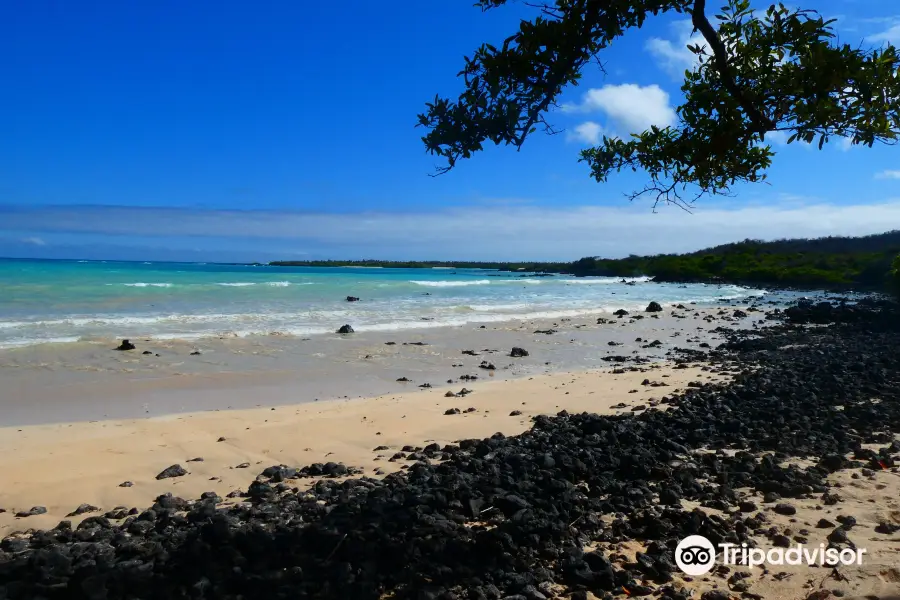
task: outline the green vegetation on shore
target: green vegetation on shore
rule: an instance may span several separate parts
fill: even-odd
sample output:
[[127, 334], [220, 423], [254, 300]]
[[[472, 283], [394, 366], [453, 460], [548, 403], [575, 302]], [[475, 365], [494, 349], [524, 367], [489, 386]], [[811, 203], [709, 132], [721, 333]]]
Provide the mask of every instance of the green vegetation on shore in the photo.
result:
[[801, 239], [766, 242], [751, 240], [719, 246], [688, 254], [641, 257], [633, 256], [623, 259], [584, 258], [573, 264], [569, 272], [577, 275], [618, 276], [650, 275], [659, 281], [721, 281], [731, 283], [768, 285], [882, 288], [887, 284], [892, 263], [900, 266], [897, 257], [900, 252], [900, 230], [857, 238], [831, 237], [807, 240]]
[[896, 294], [900, 294], [900, 255], [899, 253], [895, 259], [894, 259], [890, 276], [891, 276], [890, 281], [892, 289]]
[[795, 239], [766, 242], [751, 240], [717, 246], [691, 253], [648, 256], [631, 256], [620, 259], [587, 257], [571, 263], [414, 261], [405, 262], [368, 260], [354, 261], [278, 261], [269, 264], [276, 266], [423, 268], [441, 267], [495, 269], [501, 271], [521, 271], [533, 273], [557, 273], [581, 276], [631, 277], [650, 276], [659, 281], [688, 282], [708, 282], [805, 287], [883, 289], [888, 286], [900, 291], [900, 230], [862, 237], [829, 237], [814, 239]]

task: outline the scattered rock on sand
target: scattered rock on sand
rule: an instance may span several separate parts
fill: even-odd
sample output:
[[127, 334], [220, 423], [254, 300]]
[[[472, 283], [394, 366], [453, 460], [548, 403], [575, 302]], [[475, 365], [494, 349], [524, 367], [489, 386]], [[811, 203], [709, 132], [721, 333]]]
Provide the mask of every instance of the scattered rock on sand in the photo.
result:
[[201, 355], [201, 351], [197, 350], [195, 350], [191, 352], [190, 355], [194, 356], [199, 355]]
[[154, 354], [150, 351], [148, 350], [146, 350], [142, 352], [142, 355], [151, 355]]
[[354, 333], [353, 329], [349, 324], [345, 324], [338, 329], [336, 333], [341, 334], [347, 334]]
[[483, 362], [478, 367], [486, 370], [496, 370], [496, 366], [492, 363], [485, 361], [481, 361]]
[[444, 413], [444, 415], [453, 415], [460, 414], [460, 409], [456, 408], [450, 408], [452, 409], [447, 409]]
[[359, 297], [351, 296], [347, 296], [346, 299], [347, 302], [357, 302], [360, 300]]
[[784, 503], [778, 503], [774, 508], [774, 512], [779, 514], [788, 516], [796, 514], [797, 510], [793, 505]]
[[189, 459], [185, 462], [204, 462], [204, 459], [201, 457], [194, 457], [196, 458]]
[[127, 339], [123, 339], [120, 345], [115, 349], [120, 351], [124, 351], [133, 350], [137, 347]]
[[123, 488], [131, 487], [133, 486], [133, 482], [129, 481], [125, 481], [121, 483], [120, 483], [118, 487], [125, 487]]
[[66, 515], [68, 517], [72, 517], [91, 512], [98, 512], [101, 510], [97, 507], [86, 503], [83, 503], [77, 507], [74, 511]]
[[411, 380], [406, 377], [401, 377], [396, 380], [398, 382], [410, 382]]
[[661, 306], [658, 302], [654, 301], [651, 301], [645, 310], [645, 312], [660, 312], [663, 310]]
[[626, 310], [624, 309], [620, 309], [612, 313], [616, 316], [620, 318], [624, 316], [629, 314], [630, 313]]
[[523, 348], [517, 347], [513, 347], [510, 353], [510, 357], [525, 357], [529, 356], [529, 352]]
[[39, 515], [47, 513], [47, 509], [43, 506], [35, 506], [27, 511], [21, 511], [16, 513], [16, 517], [22, 518]]
[[523, 413], [519, 410], [512, 410], [509, 416], [519, 416]]
[[187, 471], [182, 467], [178, 464], [168, 467], [159, 473], [155, 478], [158, 480], [169, 478], [180, 477], [186, 475]]

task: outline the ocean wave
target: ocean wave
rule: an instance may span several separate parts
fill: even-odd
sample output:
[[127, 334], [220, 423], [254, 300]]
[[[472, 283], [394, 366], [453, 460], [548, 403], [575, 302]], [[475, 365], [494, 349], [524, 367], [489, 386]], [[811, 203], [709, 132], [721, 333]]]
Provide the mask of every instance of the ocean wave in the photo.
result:
[[130, 283], [114, 284], [110, 283], [105, 285], [121, 285], [129, 287], [171, 287], [175, 284], [169, 283], [155, 283], [139, 282], [134, 283]]
[[621, 278], [607, 277], [585, 278], [571, 279], [561, 280], [567, 283], [576, 284], [620, 284], [623, 280], [628, 283], [640, 283], [649, 282], [652, 278], [645, 276], [643, 277]]
[[274, 282], [266, 282], [266, 286], [267, 285], [275, 287], [287, 287], [291, 285], [291, 282], [285, 281], [276, 281]]
[[221, 286], [234, 287], [242, 287], [253, 286], [257, 283], [249, 282], [223, 282], [221, 283], [217, 283], [215, 284]]
[[44, 338], [36, 338], [30, 339], [26, 338], [0, 341], [0, 349], [7, 349], [27, 347], [41, 344], [56, 343], [71, 343], [80, 341], [79, 337], [70, 336], [68, 337]]
[[423, 286], [432, 287], [459, 287], [479, 285], [487, 285], [491, 284], [491, 280], [450, 281], [431, 281], [411, 280], [410, 283]]

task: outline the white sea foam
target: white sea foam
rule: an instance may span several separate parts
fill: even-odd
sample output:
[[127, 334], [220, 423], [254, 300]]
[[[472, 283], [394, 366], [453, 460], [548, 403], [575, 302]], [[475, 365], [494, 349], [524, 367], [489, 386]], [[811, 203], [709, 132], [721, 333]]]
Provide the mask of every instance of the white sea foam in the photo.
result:
[[467, 281], [463, 280], [455, 281], [429, 281], [411, 280], [410, 283], [430, 287], [461, 287], [479, 285], [487, 285], [491, 284], [491, 280], [471, 280]]
[[285, 281], [276, 281], [274, 282], [266, 282], [266, 286], [267, 285], [275, 287], [287, 287], [291, 285], [291, 282]]
[[[155, 283], [139, 282], [134, 283], [122, 283], [121, 285], [132, 287], [161, 287], [166, 288], [171, 287], [175, 284], [169, 283]], [[109, 283], [105, 285], [119, 285], [115, 284]]]
[[216, 285], [231, 287], [242, 287], [253, 286], [257, 283], [249, 282], [224, 282], [222, 283], [216, 283]]
[[0, 341], [0, 349], [7, 349], [24, 347], [42, 344], [57, 343], [71, 343], [80, 341], [80, 337], [70, 337], [40, 338], [36, 338], [32, 339], [24, 338]]
[[[592, 277], [588, 278], [566, 279], [564, 281], [571, 284], [618, 284], [622, 282], [623, 278], [606, 277]], [[624, 282], [629, 282], [640, 283], [649, 282], [652, 278], [644, 276], [646, 277], [643, 277], [624, 278]]]

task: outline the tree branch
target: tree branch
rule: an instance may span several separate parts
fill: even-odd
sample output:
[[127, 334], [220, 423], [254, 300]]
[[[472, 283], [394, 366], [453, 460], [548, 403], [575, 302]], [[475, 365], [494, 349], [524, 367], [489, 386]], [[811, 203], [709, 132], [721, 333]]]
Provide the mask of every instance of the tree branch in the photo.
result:
[[758, 133], [762, 134], [775, 128], [775, 123], [760, 111], [752, 102], [748, 100], [743, 92], [737, 84], [729, 67], [727, 50], [710, 22], [705, 15], [706, 0], [695, 0], [692, 12], [692, 26], [701, 33], [713, 52], [713, 56], [716, 67], [720, 74], [724, 87], [745, 111]]

